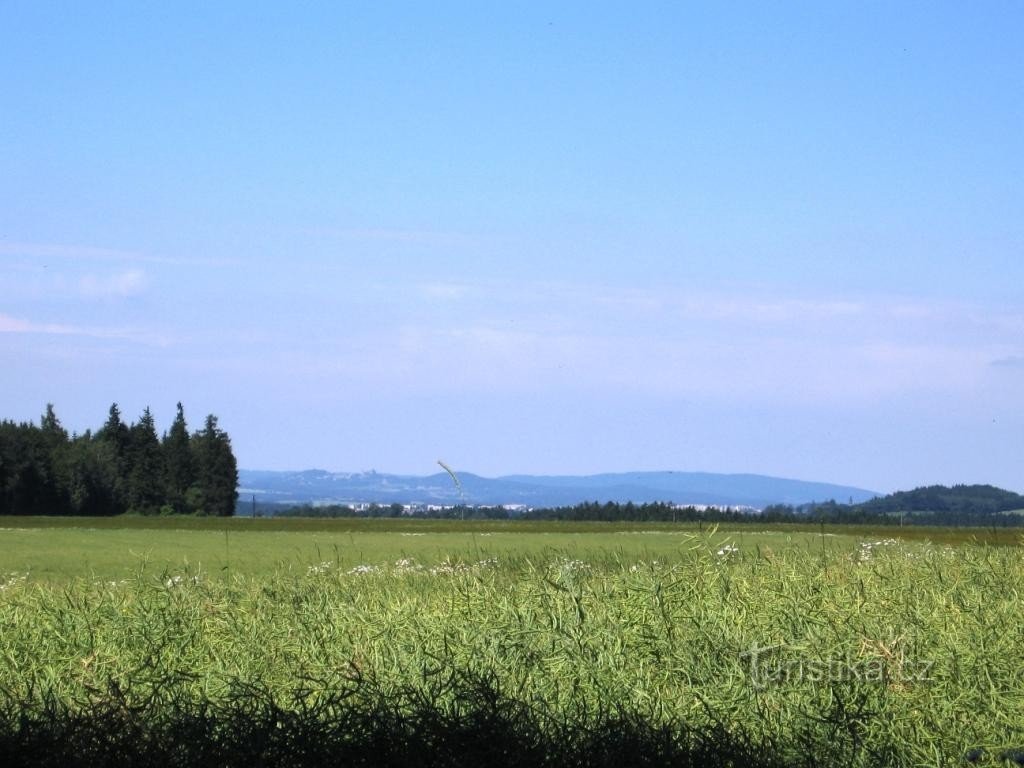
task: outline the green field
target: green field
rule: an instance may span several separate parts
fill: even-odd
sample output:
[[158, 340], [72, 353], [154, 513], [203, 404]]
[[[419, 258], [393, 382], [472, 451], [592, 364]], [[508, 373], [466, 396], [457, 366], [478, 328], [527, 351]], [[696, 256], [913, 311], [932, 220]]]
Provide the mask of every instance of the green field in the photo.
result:
[[434, 764], [630, 764], [643, 756], [649, 765], [962, 765], [965, 756], [994, 765], [1024, 743], [1024, 554], [1018, 533], [999, 531], [781, 528], [383, 520], [220, 520], [121, 518], [96, 521], [7, 519], [0, 533], [0, 704], [10, 754], [44, 743], [65, 762], [123, 764], [143, 744], [152, 764], [276, 764], [267, 754], [301, 749], [280, 763], [315, 764], [324, 749], [358, 763], [372, 742], [378, 764], [413, 765], [440, 754]]
[[34, 581], [58, 582], [76, 578], [106, 580], [133, 578], [142, 573], [199, 572], [207, 578], [298, 571], [329, 560], [338, 570], [363, 565], [381, 566], [409, 556], [425, 564], [451, 559], [525, 558], [542, 561], [559, 555], [588, 559], [595, 556], [627, 563], [677, 558], [698, 540], [715, 550], [727, 542], [745, 552], [798, 550], [820, 557], [822, 551], [835, 554], [853, 551], [861, 542], [888, 538], [939, 545], [1021, 545], [1024, 534], [1016, 529], [876, 528], [857, 526], [776, 526], [643, 523], [464, 521], [418, 519], [321, 519], [173, 518], [127, 516], [96, 519], [33, 517], [0, 519], [0, 573], [19, 573]]
[[303, 573], [311, 566], [329, 561], [334, 569], [347, 570], [360, 566], [383, 566], [408, 557], [428, 566], [450, 560], [470, 562], [489, 559], [545, 562], [560, 557], [617, 560], [628, 565], [638, 562], [675, 560], [698, 540], [715, 549], [727, 543], [743, 548], [796, 549], [821, 553], [823, 543], [827, 550], [849, 550], [862, 539], [846, 533], [777, 530], [700, 528], [695, 525], [647, 524], [471, 522], [416, 520], [242, 520], [123, 518], [87, 522], [73, 519], [32, 518], [12, 521], [0, 529], [0, 572], [25, 574], [33, 581], [58, 582], [77, 578], [103, 580], [134, 578], [140, 574], [190, 573], [216, 579], [232, 575]]

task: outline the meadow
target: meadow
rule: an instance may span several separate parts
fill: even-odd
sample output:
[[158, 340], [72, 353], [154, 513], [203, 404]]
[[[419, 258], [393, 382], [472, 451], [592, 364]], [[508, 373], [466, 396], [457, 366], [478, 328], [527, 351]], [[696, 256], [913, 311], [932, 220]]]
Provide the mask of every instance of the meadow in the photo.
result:
[[[59, 583], [77, 579], [110, 580], [179, 573], [199, 574], [205, 579], [220, 579], [234, 575], [281, 577], [289, 573], [303, 573], [309, 566], [328, 561], [341, 571], [361, 565], [378, 566], [408, 557], [427, 564], [448, 559], [467, 561], [495, 558], [547, 561], [558, 557], [616, 559], [631, 563], [677, 557], [682, 546], [705, 533], [705, 526], [658, 523], [633, 524], [387, 519], [259, 519], [118, 517], [92, 520], [44, 518], [11, 518], [0, 530], [0, 573], [21, 573], [35, 582]], [[707, 527], [709, 545], [732, 542], [741, 547], [820, 548], [822, 537], [817, 529], [761, 530], [736, 525], [732, 529]], [[825, 537], [825, 547], [847, 549], [859, 540], [854, 534], [829, 532]]]
[[91, 521], [34, 518], [4, 521], [0, 536], [0, 758], [9, 765], [427, 765], [943, 765], [1024, 763], [1024, 550], [1014, 532], [788, 527], [779, 528], [388, 520], [218, 520], [131, 518]]

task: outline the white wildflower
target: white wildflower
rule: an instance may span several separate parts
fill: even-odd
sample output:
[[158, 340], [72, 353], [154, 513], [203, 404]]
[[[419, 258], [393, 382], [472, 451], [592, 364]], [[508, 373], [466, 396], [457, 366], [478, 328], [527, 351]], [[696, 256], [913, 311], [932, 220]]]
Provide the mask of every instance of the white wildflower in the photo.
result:
[[182, 575], [175, 575], [165, 581], [165, 587], [170, 589], [186, 585], [186, 584], [197, 585], [201, 578], [197, 575], [186, 577]]
[[27, 573], [11, 572], [6, 575], [0, 583], [0, 592], [4, 591], [17, 585], [27, 580]]
[[376, 573], [381, 569], [377, 566], [366, 564], [361, 564], [354, 567], [348, 571], [348, 575], [366, 575]]
[[470, 570], [466, 565], [460, 562], [454, 562], [449, 558], [446, 559], [434, 567], [429, 570], [432, 575], [451, 575], [464, 573]]
[[858, 550], [855, 554], [855, 558], [860, 561], [866, 561], [872, 558], [875, 549], [886, 547], [895, 546], [899, 544], [898, 540], [894, 538], [879, 540], [861, 542]]

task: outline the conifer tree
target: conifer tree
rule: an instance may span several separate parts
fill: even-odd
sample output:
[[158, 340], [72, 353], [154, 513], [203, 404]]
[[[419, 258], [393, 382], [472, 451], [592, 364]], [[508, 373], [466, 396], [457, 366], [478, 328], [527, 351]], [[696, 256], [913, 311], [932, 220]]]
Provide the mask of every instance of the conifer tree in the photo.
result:
[[146, 407], [139, 421], [130, 428], [126, 457], [127, 477], [127, 501], [129, 511], [145, 514], [153, 514], [158, 512], [165, 499], [164, 488], [164, 467], [163, 454], [156, 432], [154, 419], [149, 408]]
[[96, 434], [97, 451], [101, 464], [100, 472], [109, 485], [112, 504], [109, 514], [121, 514], [128, 509], [127, 457], [129, 440], [129, 429], [122, 420], [118, 405], [113, 402], [108, 413], [108, 419]]
[[41, 449], [39, 465], [47, 486], [46, 494], [53, 511], [46, 511], [45, 514], [59, 514], [66, 511], [70, 504], [71, 483], [70, 472], [70, 446], [68, 434], [57, 417], [52, 403], [47, 403], [45, 413], [41, 416], [39, 433], [41, 440]]
[[176, 513], [187, 512], [186, 495], [190, 487], [195, 484], [197, 479], [188, 430], [182, 405], [179, 401], [175, 419], [168, 433], [164, 435], [162, 446], [164, 462], [164, 483], [166, 502]]
[[61, 424], [55, 413], [54, 407], [52, 403], [47, 403], [46, 410], [40, 420], [40, 428], [47, 439], [52, 445], [57, 445], [66, 442], [68, 438], [67, 432]]
[[126, 424], [122, 421], [120, 411], [116, 402], [110, 406], [107, 420], [96, 434], [97, 439], [108, 443], [115, 449], [116, 455], [120, 458], [124, 456], [127, 450], [129, 430]]
[[68, 493], [70, 508], [67, 513], [77, 515], [100, 516], [114, 514], [118, 509], [113, 493], [117, 477], [111, 474], [111, 469], [116, 465], [110, 445], [93, 440], [88, 429], [84, 435], [72, 440], [68, 447], [67, 460]]
[[219, 515], [233, 515], [237, 498], [237, 466], [228, 435], [219, 428], [215, 415], [207, 417], [204, 428], [190, 437], [180, 402], [174, 424], [160, 443], [153, 416], [148, 406], [132, 426], [125, 426], [116, 402], [110, 408], [107, 420], [98, 432], [69, 437], [50, 403], [38, 423], [0, 420], [0, 515], [115, 515], [130, 511], [146, 514], [175, 511]]
[[188, 493], [188, 504], [197, 514], [228, 516], [233, 515], [238, 496], [237, 491], [238, 474], [236, 462], [228, 435], [218, 427], [217, 417], [211, 414], [206, 417], [204, 428], [194, 435], [191, 442], [197, 475], [197, 480]]

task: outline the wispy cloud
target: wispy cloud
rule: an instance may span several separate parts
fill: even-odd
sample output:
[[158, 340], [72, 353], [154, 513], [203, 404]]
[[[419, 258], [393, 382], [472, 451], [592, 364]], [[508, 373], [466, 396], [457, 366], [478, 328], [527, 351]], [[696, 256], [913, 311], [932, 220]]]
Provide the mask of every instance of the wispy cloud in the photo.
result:
[[344, 376], [350, 386], [419, 392], [501, 393], [598, 392], [677, 398], [701, 397], [710, 400], [773, 401], [849, 399], [851, 395], [866, 397], [916, 384], [917, 378], [901, 371], [898, 377], [891, 365], [859, 350], [824, 349], [794, 342], [767, 346], [738, 341], [730, 343], [717, 339], [678, 340], [640, 336], [510, 330], [483, 325], [456, 326], [407, 326], [374, 335], [373, 341], [347, 339], [324, 354], [317, 350], [303, 350], [288, 360], [287, 368], [312, 378]]
[[8, 242], [0, 241], [0, 255], [41, 258], [71, 259], [112, 260], [145, 261], [153, 259], [149, 255], [136, 251], [80, 245], [14, 242]]
[[140, 329], [85, 326], [71, 324], [38, 322], [21, 318], [0, 314], [0, 333], [87, 337], [100, 339], [123, 340], [158, 346], [167, 346], [173, 342], [170, 336]]
[[488, 325], [440, 328], [404, 327], [393, 341], [383, 340], [368, 357], [371, 375], [406, 375], [419, 384], [484, 391], [512, 391], [546, 389], [591, 389], [728, 400], [733, 397], [745, 401], [863, 401], [897, 393], [971, 390], [977, 387], [991, 351], [966, 345], [921, 344], [902, 340], [878, 342], [802, 336], [780, 337], [767, 342], [720, 333], [698, 338], [657, 337], [632, 333], [573, 333], [509, 330]]
[[441, 280], [430, 295], [421, 289], [419, 294], [437, 298], [446, 293], [450, 297], [471, 300], [479, 310], [475, 316], [500, 324], [502, 318], [535, 328], [556, 315], [565, 319], [565, 328], [579, 329], [612, 328], [626, 333], [630, 327], [658, 335], [701, 331], [729, 333], [737, 336], [802, 335], [841, 335], [845, 340], [912, 339], [921, 345], [935, 340], [992, 345], [1017, 338], [1024, 329], [1024, 314], [1014, 307], [984, 306], [955, 300], [883, 294], [841, 294], [817, 296], [787, 295], [762, 291], [753, 286], [739, 286], [732, 292], [692, 290], [674, 286], [623, 287], [532, 281], [483, 281]]
[[[1022, 365], [1018, 358], [1005, 357], [1015, 352], [1014, 310], [914, 297], [842, 294], [815, 297], [774, 295], [752, 290], [730, 294], [680, 290], [671, 286], [643, 288], [576, 285], [523, 281], [466, 281], [441, 279], [433, 283], [409, 283], [407, 311], [393, 324], [376, 326], [360, 344], [350, 335], [329, 343], [330, 355], [309, 350], [309, 362], [329, 366], [342, 360], [340, 370], [365, 381], [415, 382], [417, 387], [501, 392], [592, 389], [726, 400], [788, 402], [870, 402], [898, 394], [976, 391], [985, 385], [990, 363], [1005, 367]], [[440, 299], [459, 301], [458, 312], [435, 312]]]
[[52, 323], [37, 323], [22, 319], [0, 314], [0, 333], [29, 333], [59, 335], [81, 335], [81, 330], [72, 326]]
[[590, 312], [659, 316], [665, 320], [678, 318], [759, 323], [804, 323], [809, 320], [834, 320], [840, 322], [860, 317], [881, 317], [928, 321], [957, 312], [966, 318], [978, 313], [968, 307], [958, 308], [899, 297], [873, 296], [839, 296], [807, 297], [766, 294], [754, 288], [737, 287], [734, 292], [710, 292], [671, 286], [642, 287], [594, 285], [540, 281], [442, 280], [417, 284], [418, 293], [433, 298], [444, 295], [463, 297], [469, 295], [493, 307], [506, 303], [519, 307], [538, 305], [562, 307], [576, 315], [586, 315]]
[[446, 282], [437, 281], [422, 283], [417, 286], [419, 294], [428, 299], [455, 300], [463, 298], [473, 290], [472, 286], [466, 283]]
[[373, 228], [356, 228], [316, 227], [302, 230], [304, 234], [318, 236], [365, 242], [384, 242], [415, 245], [463, 245], [475, 242], [472, 237], [464, 233], [445, 231], [426, 230], [389, 227]]
[[77, 244], [63, 244], [0, 241], [0, 256], [6, 256], [36, 259], [110, 261], [181, 265], [227, 266], [239, 263], [237, 259], [170, 256], [157, 255], [135, 250], [111, 248]]
[[756, 322], [786, 322], [796, 320], [831, 318], [847, 318], [863, 314], [867, 308], [863, 302], [845, 300], [765, 299], [755, 296], [738, 295], [729, 297], [719, 296], [691, 297], [684, 295], [679, 297], [677, 306], [687, 315], [709, 317], [719, 319], [735, 319]]
[[138, 269], [132, 269], [105, 276], [87, 275], [80, 278], [78, 286], [82, 295], [91, 298], [124, 298], [138, 295], [144, 292], [149, 284], [149, 279], [143, 271]]

